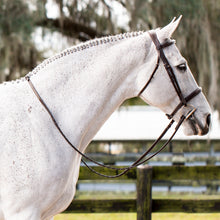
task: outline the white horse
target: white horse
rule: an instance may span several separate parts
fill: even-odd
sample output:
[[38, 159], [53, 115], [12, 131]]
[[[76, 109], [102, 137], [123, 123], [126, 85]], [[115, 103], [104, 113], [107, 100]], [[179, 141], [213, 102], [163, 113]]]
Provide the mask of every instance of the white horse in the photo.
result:
[[[34, 86], [53, 114], [62, 130], [69, 139], [79, 150], [83, 152], [99, 129], [117, 107], [126, 99], [137, 96], [148, 80], [156, 65], [158, 53], [152, 40], [147, 32], [136, 32], [93, 40], [68, 49], [53, 57], [46, 60], [28, 74]], [[75, 193], [75, 188], [78, 178], [81, 156], [73, 150], [61, 136], [44, 107], [39, 101], [25, 78], [16, 81], [5, 83], [0, 85], [0, 200], [0, 220], [43, 220], [52, 219], [54, 215], [65, 210], [72, 200]], [[161, 61], [153, 78], [147, 88], [142, 92], [141, 97], [146, 103], [158, 107], [166, 113], [171, 113], [179, 103], [179, 98]], [[178, 121], [181, 115], [189, 111], [192, 104], [196, 110], [189, 120], [185, 120], [183, 124], [187, 135], [197, 134], [202, 135], [208, 132], [210, 116], [210, 108], [203, 94], [199, 94], [189, 101], [189, 105], [180, 108], [174, 116], [174, 120]], [[183, 95], [186, 96], [198, 87], [185, 60], [181, 55], [174, 44], [164, 48], [164, 52], [173, 69]], [[168, 41], [180, 22], [180, 18], [163, 28], [155, 31], [161, 43]]]

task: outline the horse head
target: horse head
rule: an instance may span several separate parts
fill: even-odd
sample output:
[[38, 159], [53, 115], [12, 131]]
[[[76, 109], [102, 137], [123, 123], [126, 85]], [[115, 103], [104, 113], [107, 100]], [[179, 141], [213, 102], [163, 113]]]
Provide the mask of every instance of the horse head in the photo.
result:
[[[173, 19], [172, 22], [163, 28], [148, 32], [151, 38], [150, 40], [151, 44], [149, 53], [147, 56], [151, 61], [153, 67], [151, 76], [147, 75], [144, 72], [144, 68], [142, 68], [139, 81], [139, 92], [141, 87], [142, 89], [139, 95], [144, 101], [151, 105], [159, 108], [168, 115], [168, 118], [172, 118], [178, 122], [182, 116], [191, 113], [189, 117], [183, 122], [184, 132], [187, 135], [205, 135], [209, 131], [210, 119], [211, 121], [210, 107], [204, 95], [198, 86], [193, 76], [185, 58], [181, 54], [176, 45], [174, 40], [170, 38], [178, 26], [181, 19], [181, 16], [177, 20]], [[143, 86], [143, 81], [147, 84]], [[146, 82], [146, 78], [149, 80]]]

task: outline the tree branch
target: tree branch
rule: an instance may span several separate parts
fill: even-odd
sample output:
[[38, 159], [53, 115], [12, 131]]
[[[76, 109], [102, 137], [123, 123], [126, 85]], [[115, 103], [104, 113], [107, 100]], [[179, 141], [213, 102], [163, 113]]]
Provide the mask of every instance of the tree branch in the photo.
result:
[[[75, 37], [81, 40], [81, 41], [85, 41], [93, 38], [102, 36], [105, 34], [99, 33], [94, 29], [83, 24], [79, 23], [76, 22], [68, 18], [64, 18], [63, 21], [63, 28], [62, 33], [67, 36], [71, 37]], [[60, 23], [59, 19], [46, 19], [36, 23], [37, 26], [47, 27], [52, 29], [53, 28], [58, 29], [58, 31], [61, 31]]]

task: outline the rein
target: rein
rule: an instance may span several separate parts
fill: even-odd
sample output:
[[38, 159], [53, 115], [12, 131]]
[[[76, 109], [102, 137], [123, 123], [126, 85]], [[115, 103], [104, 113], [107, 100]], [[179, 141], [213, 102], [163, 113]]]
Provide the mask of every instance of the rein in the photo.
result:
[[[113, 178], [119, 177], [125, 174], [131, 169], [136, 167], [144, 163], [162, 151], [171, 141], [183, 122], [193, 115], [197, 108], [194, 108], [185, 115], [181, 116], [179, 121], [176, 126], [174, 131], [170, 137], [159, 150], [154, 153], [150, 156], [144, 159], [154, 148], [157, 144], [163, 137], [169, 129], [170, 129], [174, 122], [173, 117], [179, 109], [183, 106], [187, 106], [187, 102], [193, 98], [201, 92], [201, 88], [198, 88], [191, 93], [186, 97], [184, 98], [171, 66], [169, 64], [164, 53], [163, 52], [163, 48], [170, 46], [174, 42], [169, 42], [165, 44], [161, 45], [159, 41], [155, 32], [148, 32], [152, 39], [159, 53], [157, 61], [155, 68], [148, 81], [139, 93], [138, 96], [140, 96], [147, 87], [151, 81], [159, 66], [160, 58], [164, 64], [164, 65], [172, 83], [180, 99], [180, 102], [171, 114], [167, 115], [171, 121], [163, 131], [160, 136], [156, 139], [150, 148], [143, 154], [130, 166], [124, 168], [120, 168], [108, 166], [100, 163], [89, 157], [76, 148], [65, 135], [62, 130], [59, 126], [50, 110], [39, 94], [31, 81], [30, 76], [26, 76], [25, 78], [29, 84], [34, 93], [40, 102], [48, 113], [51, 118], [53, 123], [61, 135], [68, 144], [72, 148], [83, 157], [81, 160], [85, 165], [89, 169], [96, 174], [104, 177]], [[83, 160], [86, 159], [95, 164], [102, 167], [118, 171], [122, 171], [113, 176], [105, 175], [96, 171]]]

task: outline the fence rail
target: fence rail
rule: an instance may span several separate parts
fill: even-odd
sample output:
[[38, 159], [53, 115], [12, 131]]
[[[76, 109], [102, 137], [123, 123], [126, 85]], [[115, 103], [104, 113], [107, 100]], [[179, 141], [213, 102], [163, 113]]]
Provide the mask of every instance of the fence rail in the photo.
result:
[[[153, 180], [199, 180], [197, 179], [204, 180], [220, 180], [220, 166], [214, 166], [211, 165], [207, 166], [158, 166], [152, 167], [153, 171], [152, 176]], [[106, 178], [104, 177], [98, 176], [93, 173], [84, 166], [80, 166], [79, 180], [100, 180], [98, 179], [106, 180]], [[137, 174], [136, 169], [132, 169], [129, 171], [124, 175], [118, 178], [118, 179], [122, 180], [129, 179], [133, 179], [133, 180], [137, 179]], [[114, 175], [118, 173], [114, 170], [110, 170], [106, 168], [94, 166], [96, 167], [92, 167], [99, 172], [101, 172], [108, 175]]]
[[[192, 200], [186, 199], [152, 199], [152, 212], [174, 212], [197, 213], [220, 213], [220, 199], [199, 200], [193, 199]], [[136, 199], [126, 199], [104, 200], [77, 200], [79, 199], [73, 201], [67, 210], [68, 212], [81, 213], [107, 213], [128, 212], [137, 212], [137, 208]]]
[[[180, 212], [197, 213], [220, 212], [220, 199], [207, 199], [203, 200], [193, 199], [152, 199], [152, 181], [155, 180], [161, 181], [162, 180], [168, 181], [187, 180], [216, 181], [220, 181], [220, 166], [202, 166], [188, 167], [184, 166], [158, 167], [151, 167], [146, 165], [131, 170], [125, 175], [119, 178], [121, 180], [130, 180], [128, 179], [136, 180], [137, 184], [137, 199], [126, 199], [104, 200], [74, 200], [66, 211], [78, 213], [86, 213], [95, 212], [99, 213], [114, 212], [137, 212], [137, 220], [151, 220], [151, 212]], [[81, 180], [100, 180], [105, 178], [93, 174], [85, 167], [81, 167], [79, 178]], [[105, 174], [112, 175], [116, 174], [115, 171], [111, 171], [107, 169], [98, 167], [93, 168]]]

